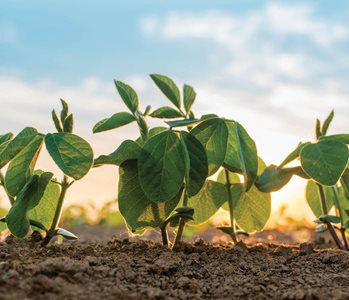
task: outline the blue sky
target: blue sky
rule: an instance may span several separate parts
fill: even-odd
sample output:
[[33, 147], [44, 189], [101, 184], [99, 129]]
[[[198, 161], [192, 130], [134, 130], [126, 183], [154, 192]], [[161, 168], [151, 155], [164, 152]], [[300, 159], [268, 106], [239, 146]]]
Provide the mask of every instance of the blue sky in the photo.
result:
[[[44, 131], [52, 130], [50, 123], [50, 112], [53, 107], [58, 108], [60, 97], [68, 100], [76, 114], [77, 132], [84, 135], [93, 144], [97, 154], [112, 151], [124, 137], [135, 137], [134, 127], [128, 127], [119, 131], [93, 136], [90, 131], [95, 122], [124, 108], [114, 89], [112, 79], [121, 79], [133, 85], [139, 93], [142, 102], [154, 106], [168, 104], [148, 78], [149, 73], [161, 73], [171, 76], [180, 84], [184, 82], [192, 84], [198, 92], [197, 107], [198, 113], [214, 112], [223, 116], [236, 119], [245, 125], [258, 144], [261, 156], [269, 163], [278, 163], [301, 140], [311, 140], [315, 117], [324, 118], [333, 107], [337, 111], [333, 131], [348, 132], [349, 95], [349, 1], [261, 1], [206, 1], [165, 1], [161, 0], [143, 1], [0, 1], [0, 131], [17, 131], [28, 125], [35, 126]], [[115, 197], [115, 170], [108, 170], [112, 175], [106, 180], [96, 170], [76, 192], [73, 196], [77, 198], [95, 197], [101, 188], [106, 190], [105, 198]], [[49, 159], [44, 159], [42, 165], [50, 165]], [[280, 197], [285, 197], [291, 190], [286, 190]], [[85, 188], [94, 184], [94, 190]]]

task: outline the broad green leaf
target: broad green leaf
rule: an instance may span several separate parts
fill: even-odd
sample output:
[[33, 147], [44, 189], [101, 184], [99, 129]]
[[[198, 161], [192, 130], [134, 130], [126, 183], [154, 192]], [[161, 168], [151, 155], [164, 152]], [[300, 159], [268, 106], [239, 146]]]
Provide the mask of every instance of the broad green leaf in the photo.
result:
[[7, 191], [11, 196], [15, 197], [25, 185], [28, 179], [29, 179], [34, 168], [41, 149], [44, 137], [41, 135], [37, 135], [31, 142], [20, 151], [10, 163], [5, 176], [5, 186]]
[[210, 119], [219, 118], [219, 116], [215, 114], [205, 114], [201, 116], [200, 120], [206, 120]]
[[320, 141], [334, 141], [349, 145], [349, 134], [336, 134], [334, 135], [322, 136], [320, 139]]
[[201, 120], [196, 119], [192, 118], [190, 119], [185, 119], [181, 120], [169, 121], [165, 122], [168, 126], [172, 128], [179, 127], [189, 126], [197, 124], [201, 122]]
[[1, 145], [6, 142], [7, 142], [12, 139], [13, 135], [12, 133], [5, 133], [7, 134], [0, 135], [0, 145]]
[[[229, 180], [231, 184], [236, 183], [241, 183], [241, 181], [239, 175], [235, 173], [228, 171], [229, 176]], [[219, 173], [217, 179], [218, 182], [225, 184], [227, 183], [225, 170], [224, 169], [220, 172]]]
[[38, 133], [36, 129], [30, 127], [26, 127], [13, 139], [7, 143], [4, 147], [1, 147], [0, 158], [0, 169], [2, 168], [11, 160], [29, 143], [38, 135]]
[[148, 198], [155, 203], [160, 202], [165, 202], [173, 199], [181, 188], [183, 184], [185, 173], [185, 163], [183, 157], [183, 151], [180, 140], [176, 133], [172, 131], [165, 131], [149, 139], [144, 145], [138, 160], [139, 176], [142, 188]]
[[189, 113], [194, 102], [196, 97], [196, 93], [195, 91], [190, 85], [184, 84], [183, 89], [184, 107], [187, 113]]
[[299, 143], [298, 145], [285, 159], [278, 167], [278, 168], [282, 168], [289, 163], [298, 158], [299, 158], [300, 153], [303, 148], [308, 145], [312, 143], [308, 142], [305, 142], [307, 143]]
[[209, 180], [207, 180], [204, 185], [200, 192], [193, 197], [189, 198], [188, 205], [194, 209], [194, 220], [189, 223], [194, 224], [199, 224], [207, 221], [210, 217], [214, 215], [221, 206], [227, 201], [228, 197], [226, 187], [221, 183]]
[[[309, 180], [306, 187], [306, 200], [313, 213], [316, 217], [320, 217], [323, 213], [321, 203], [317, 186], [315, 182], [311, 180]], [[326, 205], [329, 212], [332, 208], [334, 204], [334, 197], [333, 193], [329, 187], [324, 187], [324, 191], [326, 200]]]
[[114, 80], [115, 85], [122, 99], [131, 112], [134, 113], [138, 110], [139, 104], [137, 93], [135, 91], [132, 87], [120, 81], [118, 81]]
[[50, 155], [57, 165], [63, 172], [65, 174], [77, 180], [78, 180], [85, 176], [92, 166], [93, 164], [93, 152], [91, 146], [85, 140], [78, 136], [73, 134], [67, 133], [56, 133], [52, 134], [47, 134], [45, 138], [45, 144], [48, 151]]
[[165, 106], [166, 107], [162, 107], [154, 111], [149, 115], [154, 118], [168, 119], [172, 119], [179, 118], [183, 117], [182, 113], [181, 113], [177, 110], [171, 107]]
[[[159, 127], [155, 127], [150, 129], [147, 136], [148, 136], [148, 140], [149, 139], [154, 136], [160, 133], [168, 130], [168, 128], [160, 126]], [[137, 138], [136, 143], [141, 146], [145, 145], [144, 144], [144, 142], [142, 138], [143, 137], [138, 137], [140, 138]]]
[[180, 92], [177, 86], [173, 81], [173, 80], [166, 76], [158, 74], [151, 74], [150, 76], [154, 82], [163, 93], [176, 107], [180, 109], [181, 105], [180, 96]]
[[[238, 174], [231, 172], [227, 170], [229, 178], [229, 182], [231, 185], [233, 199], [237, 204], [238, 199], [241, 195], [243, 191], [243, 185]], [[219, 182], [225, 185], [227, 184], [226, 173], [224, 168], [218, 175], [217, 180], [217, 182]], [[227, 202], [223, 204], [222, 208], [225, 210], [229, 211], [229, 203]]]
[[316, 181], [323, 185], [329, 186], [334, 185], [338, 182], [341, 176], [345, 170], [348, 164], [349, 152], [348, 147], [342, 143], [334, 141], [327, 141], [325, 142], [319, 142], [315, 144], [310, 144], [303, 148], [300, 154], [302, 167], [306, 174], [308, 175]]
[[191, 134], [182, 130], [180, 133], [180, 137], [184, 144], [184, 150], [188, 155], [189, 162], [187, 175], [186, 178], [186, 190], [189, 197], [193, 196], [198, 193], [203, 186], [208, 175], [208, 165], [207, 158], [205, 150], [200, 142]]
[[259, 191], [256, 187], [252, 186], [252, 187], [249, 191], [244, 193], [240, 200], [237, 203], [235, 207], [235, 217], [236, 221], [240, 228], [249, 233], [262, 230], [266, 224], [270, 216], [271, 212], [271, 197], [270, 193], [263, 193]]
[[222, 165], [224, 161], [227, 147], [228, 135], [228, 129], [226, 125], [224, 120], [218, 118], [206, 120], [201, 123], [193, 129], [191, 130], [191, 134], [197, 138], [201, 143], [204, 147], [206, 151], [208, 162], [209, 176], [215, 174]]
[[[60, 186], [56, 183], [50, 181], [47, 186], [39, 204], [29, 211], [27, 215], [30, 220], [36, 221], [40, 223], [47, 229], [51, 227], [55, 212], [56, 211], [60, 194]], [[40, 174], [43, 172], [35, 171], [36, 174]]]
[[93, 133], [97, 133], [110, 130], [121, 127], [137, 120], [136, 117], [129, 113], [125, 112], [121, 112], [113, 115], [109, 118], [104, 119], [100, 121], [95, 125], [93, 129]]
[[228, 142], [224, 162], [225, 166], [231, 171], [241, 171], [245, 178], [246, 192], [250, 189], [254, 182], [257, 176], [258, 170], [258, 157], [256, 145], [245, 129], [237, 122], [231, 121], [226, 121], [226, 125], [228, 129]]
[[164, 203], [155, 203], [149, 200], [144, 193], [139, 181], [139, 177], [137, 165], [137, 161], [133, 160], [123, 162], [119, 169], [119, 182], [118, 203], [119, 209], [126, 222], [132, 231], [136, 232], [147, 227], [155, 228], [165, 221], [178, 204], [182, 191], [180, 190], [174, 198]]
[[331, 123], [334, 117], [334, 110], [332, 110], [324, 122], [322, 127], [321, 130], [322, 135], [325, 136], [327, 133], [329, 126]]
[[32, 209], [38, 205], [44, 194], [47, 186], [52, 178], [53, 174], [48, 172], [46, 172], [39, 175], [35, 175], [29, 180], [25, 186], [18, 195], [15, 202], [6, 217], [7, 226], [11, 233], [17, 237], [24, 238], [28, 232], [30, 225], [28, 215], [28, 211]]
[[257, 177], [257, 179], [255, 183], [256, 187], [262, 192], [274, 192], [279, 190], [287, 184], [290, 180], [294, 174], [293, 169], [294, 168], [278, 168], [278, 167], [274, 165], [269, 165], [264, 171], [261, 175]]
[[131, 140], [125, 140], [115, 151], [108, 155], [102, 155], [97, 158], [94, 162], [94, 166], [100, 166], [105, 164], [109, 164], [119, 166], [125, 161], [128, 160], [137, 159], [140, 155], [142, 148], [135, 142]]

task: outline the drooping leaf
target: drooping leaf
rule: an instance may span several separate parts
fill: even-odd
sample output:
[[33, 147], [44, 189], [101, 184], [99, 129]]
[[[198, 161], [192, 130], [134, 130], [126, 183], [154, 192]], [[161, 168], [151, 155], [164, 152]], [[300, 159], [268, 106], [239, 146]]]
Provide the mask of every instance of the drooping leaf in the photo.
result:
[[231, 171], [236, 172], [241, 172], [245, 178], [246, 192], [250, 189], [254, 182], [257, 176], [258, 170], [258, 157], [256, 145], [245, 129], [237, 122], [231, 121], [225, 121], [226, 125], [228, 129], [228, 143], [227, 147], [224, 161], [224, 165]]
[[29, 180], [25, 186], [18, 195], [15, 202], [6, 217], [7, 226], [11, 233], [17, 237], [24, 238], [28, 232], [30, 225], [28, 215], [28, 211], [32, 209], [38, 205], [43, 196], [47, 186], [52, 178], [53, 174], [49, 172], [45, 172], [40, 175], [35, 175]]
[[179, 127], [189, 126], [197, 124], [201, 122], [201, 120], [196, 119], [192, 118], [194, 119], [185, 119], [181, 120], [169, 121], [165, 122], [168, 126], [172, 128]]
[[235, 215], [236, 221], [240, 228], [249, 233], [262, 230], [266, 224], [269, 219], [271, 212], [271, 198], [270, 193], [264, 193], [259, 191], [256, 187], [252, 186], [252, 187], [249, 191], [244, 193], [240, 200], [237, 203], [235, 209]]
[[77, 180], [78, 180], [85, 176], [92, 166], [93, 162], [93, 152], [91, 147], [88, 142], [83, 139], [75, 134], [67, 133], [54, 133], [52, 134], [47, 134], [45, 137], [45, 144], [48, 151], [50, 155], [60, 169], [67, 175]]
[[203, 186], [208, 175], [208, 165], [207, 158], [205, 150], [200, 142], [191, 134], [182, 130], [180, 133], [180, 138], [183, 142], [184, 146], [184, 150], [188, 155], [189, 162], [187, 175], [186, 178], [186, 190], [189, 197], [191, 197], [198, 193]]
[[34, 169], [38, 156], [42, 147], [43, 139], [44, 137], [41, 135], [37, 135], [34, 139], [21, 150], [10, 163], [5, 176], [5, 186], [7, 191], [11, 196], [15, 197], [20, 191], [24, 186], [29, 178], [30, 178], [31, 174]]
[[140, 183], [144, 192], [149, 199], [154, 202], [165, 202], [173, 199], [181, 188], [183, 184], [185, 173], [185, 163], [183, 159], [183, 151], [180, 140], [176, 133], [170, 130], [158, 134], [148, 140], [144, 145], [138, 161]]
[[[59, 184], [50, 181], [47, 186], [39, 204], [32, 209], [28, 211], [27, 215], [29, 219], [39, 222], [41, 224], [47, 229], [51, 227], [56, 209], [57, 207], [60, 194], [60, 188]], [[40, 175], [44, 172], [40, 171], [35, 171], [35, 173]]]
[[329, 126], [331, 123], [334, 117], [334, 110], [332, 110], [324, 122], [322, 126], [321, 131], [321, 132], [324, 137], [327, 133]]
[[173, 80], [166, 76], [158, 74], [151, 74], [150, 76], [154, 82], [163, 93], [176, 107], [180, 109], [181, 105], [180, 96], [180, 92], [177, 86], [173, 81]]
[[97, 133], [114, 129], [121, 127], [137, 120], [136, 117], [129, 113], [125, 112], [121, 112], [113, 115], [109, 118], [104, 119], [100, 121], [95, 125], [93, 129], [93, 133]]
[[207, 221], [210, 217], [214, 215], [221, 206], [226, 202], [228, 198], [226, 189], [223, 183], [215, 182], [216, 181], [207, 180], [204, 185], [202, 189], [196, 195], [188, 199], [188, 205], [194, 209], [194, 220], [189, 223], [193, 224], [199, 224]]
[[26, 127], [14, 138], [8, 142], [6, 144], [4, 147], [1, 147], [0, 158], [0, 169], [2, 168], [11, 160], [33, 139], [38, 135], [38, 133], [36, 129], [30, 127]]
[[331, 186], [336, 184], [339, 180], [346, 168], [348, 163], [349, 153], [348, 147], [342, 143], [334, 141], [328, 141], [324, 142], [319, 142], [315, 144], [310, 144], [303, 148], [300, 154], [302, 167], [306, 174], [308, 175], [316, 181], [323, 185]]
[[125, 161], [128, 160], [138, 159], [140, 155], [142, 148], [135, 142], [131, 140], [125, 140], [115, 151], [108, 155], [102, 155], [97, 158], [94, 162], [94, 166], [100, 166], [105, 164], [109, 164], [119, 166]]
[[122, 99], [131, 112], [134, 113], [138, 110], [139, 104], [137, 93], [135, 91], [132, 87], [120, 81], [118, 81], [114, 80], [115, 85]]
[[290, 153], [278, 167], [281, 168], [282, 168], [289, 163], [298, 158], [299, 158], [300, 153], [303, 148], [308, 145], [312, 143], [308, 142], [305, 142], [307, 143], [299, 143], [297, 147]]
[[198, 139], [206, 150], [207, 158], [208, 162], [209, 176], [214, 174], [222, 165], [224, 161], [227, 147], [228, 137], [228, 129], [226, 125], [224, 120], [218, 118], [206, 120], [191, 130], [191, 134]]
[[[311, 180], [309, 180], [306, 187], [306, 200], [313, 213], [315, 217], [319, 217], [323, 214], [320, 197], [319, 194], [318, 189], [315, 182]], [[328, 187], [324, 187], [325, 198], [326, 200], [326, 205], [329, 212], [332, 208], [334, 204], [334, 196], [330, 188]]]
[[154, 111], [149, 115], [154, 118], [168, 119], [172, 119], [179, 118], [183, 117], [182, 113], [181, 113], [177, 110], [171, 107], [167, 106], [163, 107], [162, 107]]
[[149, 200], [144, 193], [139, 181], [139, 177], [137, 165], [137, 161], [133, 160], [129, 160], [120, 165], [119, 172], [119, 186], [118, 201], [119, 209], [126, 222], [133, 232], [149, 227], [156, 228], [167, 219], [167, 218], [176, 207], [180, 199], [181, 193], [181, 189], [174, 198], [164, 203], [155, 203]]
[[184, 84], [183, 89], [184, 107], [187, 113], [189, 113], [194, 102], [196, 97], [196, 93], [194, 89], [190, 85]]

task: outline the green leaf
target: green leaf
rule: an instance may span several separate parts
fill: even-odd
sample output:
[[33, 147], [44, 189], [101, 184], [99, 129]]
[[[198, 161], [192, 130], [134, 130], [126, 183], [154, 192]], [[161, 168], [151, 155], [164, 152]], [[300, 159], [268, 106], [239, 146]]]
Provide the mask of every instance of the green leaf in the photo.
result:
[[65, 229], [61, 228], [58, 228], [56, 232], [56, 235], [59, 235], [63, 237], [68, 240], [77, 240], [78, 238], [78, 237], [69, 231]]
[[63, 131], [67, 133], [71, 133], [73, 132], [74, 122], [73, 114], [71, 114], [64, 120], [63, 125]]
[[169, 121], [165, 122], [168, 126], [172, 128], [179, 127], [189, 126], [194, 125], [200, 122], [201, 122], [201, 120], [195, 119], [182, 119], [184, 120]]
[[319, 139], [322, 135], [321, 128], [321, 124], [319, 119], [316, 119], [315, 134], [316, 139]]
[[162, 107], [154, 111], [149, 115], [154, 118], [168, 119], [172, 119], [184, 117], [182, 116], [184, 115], [177, 110], [171, 107], [165, 106], [166, 107]]
[[201, 116], [200, 120], [206, 120], [210, 119], [219, 118], [219, 116], [215, 114], [205, 114]]
[[[236, 183], [241, 183], [241, 181], [239, 175], [235, 173], [228, 171], [229, 176], [229, 180], [231, 184]], [[225, 184], [227, 183], [226, 180], [225, 170], [224, 169], [220, 172], [219, 173], [217, 179], [218, 182]]]
[[67, 117], [69, 113], [69, 107], [67, 103], [67, 102], [62, 99], [60, 99], [62, 105], [62, 109], [60, 117], [61, 117], [61, 122], [63, 123], [64, 121]]
[[181, 188], [183, 184], [185, 173], [185, 163], [183, 159], [183, 151], [179, 137], [172, 131], [165, 131], [151, 138], [144, 144], [138, 163], [140, 183], [144, 192], [149, 199], [154, 202], [165, 202], [173, 199]]
[[249, 233], [262, 230], [266, 224], [270, 216], [271, 212], [271, 197], [270, 193], [263, 193], [259, 191], [256, 187], [252, 186], [252, 187], [249, 191], [244, 193], [241, 198], [237, 203], [235, 207], [235, 215], [236, 221], [240, 228]]
[[315, 144], [310, 144], [303, 148], [300, 154], [302, 167], [306, 174], [308, 175], [316, 181], [323, 185], [331, 186], [336, 184], [347, 167], [349, 155], [348, 147], [342, 143], [334, 141], [328, 141], [324, 142], [319, 142]]
[[91, 147], [85, 140], [78, 136], [70, 133], [55, 133], [53, 134], [46, 134], [45, 141], [46, 147], [50, 155], [57, 165], [63, 172], [65, 174], [77, 180], [81, 179], [82, 177], [86, 175], [92, 166], [93, 162], [93, 152]]
[[337, 135], [322, 136], [320, 139], [320, 141], [334, 141], [349, 145], [349, 134], [335, 134]]
[[333, 202], [335, 206], [340, 212], [343, 219], [343, 224], [349, 222], [349, 214], [347, 213], [346, 213], [349, 209], [349, 202], [347, 198], [346, 198], [344, 186], [342, 186], [337, 190], [338, 192], [338, 204], [335, 197], [335, 189], [337, 189], [337, 187], [331, 187], [330, 189], [332, 190], [333, 198]]
[[150, 76], [154, 82], [163, 93], [176, 107], [180, 109], [181, 105], [180, 96], [180, 92], [177, 86], [173, 81], [173, 80], [166, 76], [157, 74], [151, 74]]
[[29, 144], [20, 151], [10, 163], [5, 176], [5, 186], [7, 191], [11, 196], [15, 197], [25, 185], [28, 179], [29, 179], [34, 168], [41, 149], [44, 137], [41, 135], [37, 135]]
[[137, 120], [132, 114], [125, 112], [121, 112], [113, 115], [109, 118], [104, 119], [100, 121], [95, 125], [93, 129], [93, 133], [97, 133], [110, 130], [121, 127]]
[[61, 121], [59, 119], [55, 110], [52, 110], [52, 114], [51, 112], [53, 122], [54, 122], [55, 127], [58, 132], [63, 132], [63, 127], [62, 129]]
[[0, 135], [0, 145], [1, 145], [6, 142], [7, 142], [12, 139], [13, 135], [12, 133], [7, 133], [3, 135]]
[[[168, 128], [166, 127], [158, 126], [160, 127], [155, 127], [151, 128], [148, 132], [148, 139], [149, 139], [154, 136], [160, 133], [168, 130]], [[143, 140], [142, 137], [138, 137], [140, 138], [137, 138], [136, 143], [141, 146], [145, 145]]]
[[206, 120], [201, 123], [193, 129], [191, 130], [191, 134], [198, 139], [206, 150], [207, 158], [208, 162], [209, 176], [215, 174], [222, 165], [224, 161], [227, 147], [228, 135], [228, 129], [224, 121], [224, 120], [218, 118]]
[[6, 229], [7, 229], [6, 222], [6, 218], [3, 217], [7, 214], [7, 210], [4, 209], [0, 207], [0, 233]]
[[285, 159], [285, 160], [277, 167], [282, 168], [289, 163], [298, 158], [299, 158], [300, 153], [303, 148], [308, 145], [312, 143], [308, 142], [305, 142], [307, 143], [299, 143], [298, 145]]
[[206, 222], [210, 217], [214, 215], [221, 206], [227, 201], [228, 197], [227, 191], [224, 185], [221, 183], [209, 180], [207, 180], [204, 185], [200, 192], [193, 197], [189, 198], [188, 205], [194, 209], [194, 220], [189, 223], [194, 224], [198, 224]]
[[340, 217], [333, 215], [321, 215], [318, 219], [324, 223], [328, 223], [339, 224], [341, 221]]
[[190, 85], [184, 84], [183, 89], [184, 107], [187, 113], [189, 113], [194, 102], [196, 97], [196, 93], [194, 89]]
[[132, 113], [136, 113], [138, 109], [139, 105], [138, 97], [137, 94], [134, 89], [130, 86], [120, 81], [118, 81], [114, 80], [115, 85], [122, 99], [126, 105]]
[[324, 232], [328, 230], [328, 227], [325, 225], [320, 224], [322, 225], [317, 225], [315, 229], [316, 234], [317, 233], [321, 233]]
[[[315, 217], [319, 217], [323, 214], [318, 189], [315, 182], [311, 180], [309, 180], [306, 187], [306, 200], [313, 213]], [[334, 196], [330, 188], [326, 187], [324, 187], [324, 191], [326, 200], [326, 205], [329, 212], [332, 208], [334, 204]]]
[[344, 195], [347, 200], [349, 200], [349, 169], [347, 168], [343, 174], [340, 180], [343, 190]]
[[264, 171], [261, 175], [257, 177], [257, 179], [255, 183], [256, 187], [262, 192], [274, 192], [279, 190], [287, 184], [290, 180], [294, 174], [293, 169], [295, 168], [278, 168], [278, 167], [274, 165], [269, 165]]
[[334, 110], [332, 110], [324, 122], [322, 127], [321, 130], [322, 135], [325, 136], [327, 133], [329, 126], [331, 123], [334, 117]]
[[187, 172], [186, 181], [186, 190], [189, 197], [193, 196], [198, 193], [203, 186], [208, 175], [208, 165], [207, 158], [205, 150], [200, 142], [191, 134], [182, 130], [180, 133], [180, 139], [183, 141], [184, 147], [183, 151], [188, 154], [189, 163]]
[[18, 195], [16, 200], [6, 217], [6, 222], [8, 228], [12, 234], [19, 238], [24, 238], [28, 232], [30, 225], [28, 215], [28, 211], [38, 205], [43, 196], [47, 186], [52, 178], [53, 174], [48, 172], [46, 172], [39, 175], [35, 175], [29, 180], [25, 186]]
[[139, 181], [139, 177], [137, 165], [137, 161], [133, 160], [123, 162], [119, 169], [119, 186], [118, 201], [119, 209], [126, 222], [132, 231], [137, 231], [146, 227], [150, 227], [155, 228], [161, 225], [177, 206], [181, 196], [182, 190], [180, 190], [174, 198], [164, 203], [155, 203], [149, 200], [149, 199], [144, 193]]
[[102, 155], [97, 158], [94, 162], [94, 166], [100, 166], [105, 164], [109, 164], [119, 166], [125, 161], [128, 160], [137, 159], [140, 155], [142, 148], [135, 142], [131, 140], [125, 140], [115, 151], [108, 155]]
[[[31, 220], [37, 221], [46, 228], [50, 228], [52, 224], [55, 213], [57, 207], [60, 194], [60, 188], [59, 184], [50, 181], [47, 186], [39, 204], [32, 209], [28, 211], [27, 217]], [[44, 172], [40, 171], [35, 171], [34, 175], [35, 174], [41, 175]]]
[[38, 135], [38, 133], [36, 129], [30, 127], [26, 127], [13, 139], [11, 141], [7, 142], [5, 146], [0, 148], [1, 149], [0, 156], [0, 169], [2, 168], [11, 160], [29, 143]]
[[246, 192], [250, 189], [254, 182], [257, 176], [258, 170], [258, 157], [256, 145], [245, 129], [237, 122], [231, 121], [226, 121], [227, 128], [229, 133], [228, 138], [228, 143], [224, 161], [225, 166], [231, 171], [241, 171], [245, 178]]

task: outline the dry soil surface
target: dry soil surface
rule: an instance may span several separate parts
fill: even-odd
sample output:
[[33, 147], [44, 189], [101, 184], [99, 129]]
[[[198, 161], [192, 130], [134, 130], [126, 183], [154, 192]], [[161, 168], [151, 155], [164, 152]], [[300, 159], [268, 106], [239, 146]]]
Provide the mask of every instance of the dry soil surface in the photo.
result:
[[177, 251], [172, 251], [156, 243], [143, 241], [115, 240], [104, 244], [69, 242], [44, 248], [33, 242], [18, 241], [12, 238], [0, 243], [0, 299], [65, 299], [231, 299], [349, 299], [349, 254], [338, 250], [314, 250], [312, 245], [302, 243], [301, 248], [260, 244], [249, 247], [242, 243], [235, 246], [228, 243], [222, 244], [207, 244], [201, 240], [194, 243], [184, 243]]

